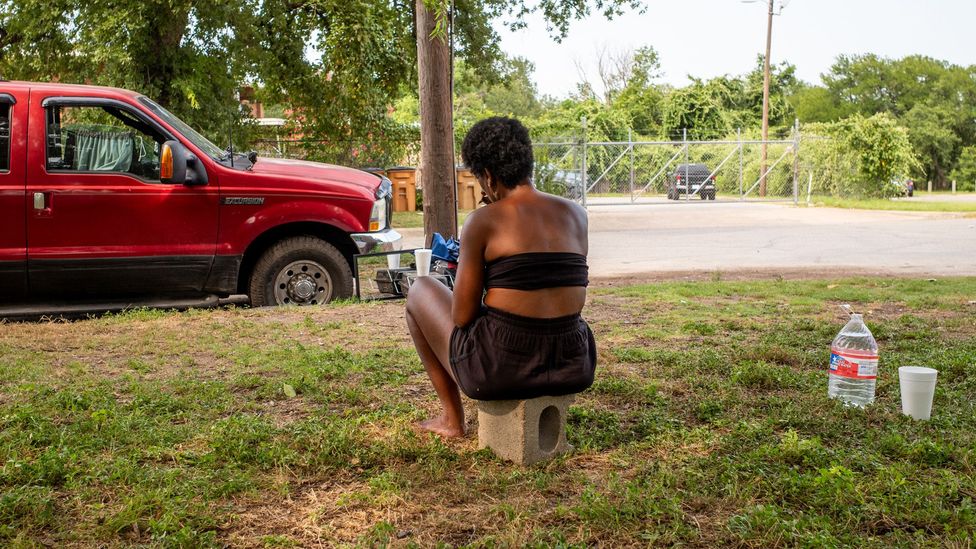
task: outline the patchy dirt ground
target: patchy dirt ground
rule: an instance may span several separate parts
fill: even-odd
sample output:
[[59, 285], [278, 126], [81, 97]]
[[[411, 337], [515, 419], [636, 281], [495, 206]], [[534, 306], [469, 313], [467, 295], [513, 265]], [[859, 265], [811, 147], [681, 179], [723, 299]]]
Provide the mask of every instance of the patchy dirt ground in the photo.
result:
[[[832, 271], [749, 270], [711, 273], [683, 272], [594, 280], [585, 314], [598, 340], [600, 371], [595, 385], [577, 399], [568, 424], [575, 453], [535, 468], [516, 468], [478, 450], [476, 436], [445, 442], [416, 433], [413, 423], [437, 411], [437, 402], [413, 350], [403, 319], [403, 301], [356, 303], [313, 309], [231, 309], [182, 312], [136, 311], [86, 320], [10, 323], [0, 326], [0, 423], [0, 459], [9, 464], [0, 475], [0, 488], [35, 503], [3, 508], [14, 530], [0, 530], [0, 543], [17, 539], [58, 546], [121, 546], [181, 541], [184, 546], [277, 547], [451, 545], [758, 546], [799, 545], [823, 538], [843, 546], [871, 534], [889, 546], [915, 542], [949, 545], [974, 531], [965, 515], [942, 505], [960, 490], [970, 494], [973, 436], [970, 371], [976, 363], [976, 300], [973, 279], [864, 278], [835, 280]], [[867, 313], [885, 352], [877, 405], [864, 415], [833, 407], [824, 396], [824, 351], [843, 321], [835, 305], [851, 301]], [[939, 421], [907, 424], [897, 412], [896, 366], [923, 360], [940, 368], [944, 380]], [[883, 535], [874, 531], [870, 517], [848, 515], [852, 491], [891, 522]], [[913, 506], [901, 507], [885, 482], [897, 476], [916, 479], [897, 489], [911, 491]], [[465, 400], [469, 431], [475, 428], [475, 405]], [[791, 522], [797, 514], [817, 515], [814, 524]]]

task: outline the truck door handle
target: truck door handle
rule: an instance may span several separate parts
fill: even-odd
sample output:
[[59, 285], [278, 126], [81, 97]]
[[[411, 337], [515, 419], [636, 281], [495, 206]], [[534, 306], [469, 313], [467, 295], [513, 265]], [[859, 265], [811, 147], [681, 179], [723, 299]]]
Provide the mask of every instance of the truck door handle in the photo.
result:
[[47, 209], [47, 200], [46, 193], [40, 192], [34, 192], [33, 195], [33, 206], [35, 210], [43, 211]]

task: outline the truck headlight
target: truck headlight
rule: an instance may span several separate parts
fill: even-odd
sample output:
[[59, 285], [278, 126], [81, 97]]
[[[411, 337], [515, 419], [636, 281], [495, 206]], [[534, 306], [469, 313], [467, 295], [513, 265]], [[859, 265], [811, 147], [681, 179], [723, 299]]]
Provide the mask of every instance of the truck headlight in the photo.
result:
[[376, 197], [371, 212], [369, 223], [369, 231], [373, 232], [383, 230], [390, 226], [390, 221], [392, 201], [392, 185], [390, 180], [384, 176], [380, 176], [381, 182], [376, 191]]
[[370, 216], [369, 225], [369, 231], [373, 232], [382, 230], [388, 227], [387, 210], [387, 200], [385, 197], [376, 200], [374, 202]]

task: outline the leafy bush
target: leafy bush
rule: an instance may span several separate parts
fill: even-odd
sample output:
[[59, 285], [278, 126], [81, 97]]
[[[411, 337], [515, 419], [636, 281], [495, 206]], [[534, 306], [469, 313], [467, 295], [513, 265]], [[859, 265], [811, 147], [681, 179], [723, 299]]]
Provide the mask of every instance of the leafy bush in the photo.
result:
[[905, 128], [901, 127], [893, 117], [886, 113], [879, 113], [867, 118], [857, 114], [835, 123], [814, 124], [809, 127], [811, 131], [832, 139], [804, 142], [804, 156], [808, 159], [814, 178], [814, 191], [837, 196], [848, 195], [881, 198], [894, 196], [900, 191], [891, 181], [908, 173], [918, 164]]
[[970, 146], [962, 149], [955, 168], [951, 173], [949, 179], [957, 181], [957, 191], [974, 191], [976, 184], [976, 146]]

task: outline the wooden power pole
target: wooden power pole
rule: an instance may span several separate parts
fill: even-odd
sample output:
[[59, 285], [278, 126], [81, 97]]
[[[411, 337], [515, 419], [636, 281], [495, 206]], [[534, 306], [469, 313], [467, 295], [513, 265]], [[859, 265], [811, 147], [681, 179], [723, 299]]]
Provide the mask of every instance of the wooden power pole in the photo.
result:
[[768, 0], [768, 15], [766, 45], [764, 61], [764, 75], [763, 94], [762, 117], [762, 140], [761, 153], [760, 184], [759, 195], [765, 198], [767, 191], [767, 180], [766, 176], [767, 166], [767, 152], [769, 109], [770, 67], [771, 37], [771, 32], [773, 17], [774, 0]]
[[423, 190], [423, 202], [425, 237], [428, 246], [434, 231], [447, 238], [457, 235], [457, 222], [454, 139], [452, 112], [451, 55], [449, 38], [451, 17], [444, 23], [447, 32], [438, 32], [435, 36], [436, 15], [427, 9], [423, 0], [415, 0], [421, 141], [419, 182]]

